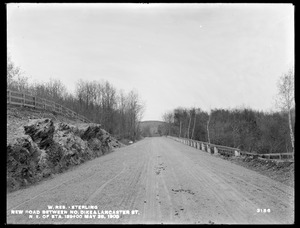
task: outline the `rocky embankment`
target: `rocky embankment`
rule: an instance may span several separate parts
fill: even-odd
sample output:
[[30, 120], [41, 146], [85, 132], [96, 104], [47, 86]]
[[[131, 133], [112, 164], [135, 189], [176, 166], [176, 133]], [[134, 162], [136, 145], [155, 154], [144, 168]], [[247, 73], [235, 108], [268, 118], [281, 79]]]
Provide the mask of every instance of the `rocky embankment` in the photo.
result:
[[39, 181], [54, 174], [62, 172], [73, 166], [77, 165], [89, 160], [110, 152], [114, 148], [120, 147], [121, 143], [109, 135], [109, 133], [102, 129], [100, 124], [88, 124], [84, 123], [72, 124], [61, 122], [54, 122], [49, 118], [31, 120], [23, 126], [19, 127], [18, 135], [7, 143], [7, 190], [12, 191]]

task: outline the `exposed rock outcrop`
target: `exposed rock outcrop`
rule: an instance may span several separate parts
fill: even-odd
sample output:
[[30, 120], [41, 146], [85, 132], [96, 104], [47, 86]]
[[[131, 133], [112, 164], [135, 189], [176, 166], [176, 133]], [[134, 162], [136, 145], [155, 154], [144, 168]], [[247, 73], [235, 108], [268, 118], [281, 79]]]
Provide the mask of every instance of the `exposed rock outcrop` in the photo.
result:
[[53, 142], [53, 135], [55, 130], [53, 121], [50, 119], [44, 118], [46, 119], [36, 120], [31, 120], [27, 126], [24, 126], [25, 134], [29, 135], [32, 139], [38, 145], [40, 149], [45, 149], [50, 146]]
[[80, 164], [86, 161], [110, 152], [114, 148], [119, 147], [122, 145], [108, 133], [102, 129], [100, 124], [83, 124], [73, 125], [59, 122], [54, 124], [53, 120], [47, 118], [41, 119], [31, 120], [28, 124], [24, 126], [24, 134], [19, 136], [7, 145], [7, 186], [9, 191], [14, 190], [38, 181], [55, 173], [61, 172], [72, 166]]
[[7, 188], [17, 189], [21, 186], [26, 185], [33, 182], [35, 178], [39, 179], [36, 175], [38, 167], [37, 166], [39, 162], [42, 153], [36, 143], [34, 143], [30, 136], [26, 135], [22, 135], [21, 137], [15, 139], [12, 143], [7, 146]]

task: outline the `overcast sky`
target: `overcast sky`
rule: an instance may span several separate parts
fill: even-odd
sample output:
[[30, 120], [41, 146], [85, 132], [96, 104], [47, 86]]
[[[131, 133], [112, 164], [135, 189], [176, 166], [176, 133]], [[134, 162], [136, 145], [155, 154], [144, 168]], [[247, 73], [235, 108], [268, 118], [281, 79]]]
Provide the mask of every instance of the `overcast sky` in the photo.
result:
[[7, 4], [7, 42], [8, 52], [14, 63], [22, 69], [25, 75], [30, 77], [32, 81], [48, 81], [50, 77], [60, 79], [70, 91], [74, 91], [77, 80], [107, 80], [117, 88], [128, 92], [135, 88], [146, 105], [143, 120], [160, 120], [163, 113], [179, 106], [186, 107], [199, 107], [206, 111], [216, 108], [233, 108], [243, 106], [258, 110], [268, 111], [274, 108], [274, 101], [277, 91], [277, 79], [294, 64], [294, 7], [290, 4], [80, 4]]

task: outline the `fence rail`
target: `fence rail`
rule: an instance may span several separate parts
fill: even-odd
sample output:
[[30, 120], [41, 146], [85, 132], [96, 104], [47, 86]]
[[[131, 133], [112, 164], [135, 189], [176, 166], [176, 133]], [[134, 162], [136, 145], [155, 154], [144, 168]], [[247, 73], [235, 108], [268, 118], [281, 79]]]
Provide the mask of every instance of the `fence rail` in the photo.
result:
[[170, 138], [174, 140], [185, 144], [196, 148], [209, 153], [214, 154], [219, 154], [227, 156], [251, 156], [255, 158], [271, 160], [272, 159], [278, 159], [282, 160], [287, 159], [294, 159], [294, 153], [280, 153], [262, 154], [247, 152], [239, 150], [241, 149], [224, 146], [212, 144], [205, 142], [189, 139], [170, 136], [167, 136]]
[[69, 117], [75, 118], [87, 123], [93, 122], [83, 116], [59, 104], [49, 100], [33, 96], [29, 94], [23, 93], [25, 92], [20, 92], [9, 90], [7, 90], [7, 104], [11, 104], [23, 106], [24, 107], [28, 107], [37, 109], [53, 111], [53, 112]]

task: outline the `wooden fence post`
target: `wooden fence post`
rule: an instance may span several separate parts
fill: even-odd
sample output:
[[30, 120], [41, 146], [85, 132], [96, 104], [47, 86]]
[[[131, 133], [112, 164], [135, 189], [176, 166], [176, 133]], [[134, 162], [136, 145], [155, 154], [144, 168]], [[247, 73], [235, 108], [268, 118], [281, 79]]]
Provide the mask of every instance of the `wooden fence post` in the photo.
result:
[[218, 150], [217, 147], [214, 147], [214, 153], [215, 155], [218, 154]]
[[34, 108], [36, 108], [36, 98], [37, 97], [33, 96]]
[[234, 152], [235, 156], [240, 156], [240, 152], [236, 150]]
[[209, 145], [207, 145], [207, 152], [210, 153], [211, 153], [211, 149]]

